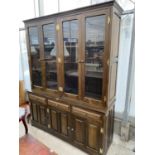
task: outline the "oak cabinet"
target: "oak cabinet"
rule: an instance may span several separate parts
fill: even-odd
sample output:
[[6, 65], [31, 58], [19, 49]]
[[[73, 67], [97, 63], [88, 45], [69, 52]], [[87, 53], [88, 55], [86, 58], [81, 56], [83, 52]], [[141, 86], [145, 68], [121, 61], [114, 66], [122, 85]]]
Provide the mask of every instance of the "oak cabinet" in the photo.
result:
[[85, 151], [92, 155], [96, 155], [101, 154], [105, 155], [112, 141], [113, 137], [114, 111], [115, 104], [116, 88], [119, 42], [120, 17], [122, 10], [120, 6], [114, 1], [110, 1], [103, 3], [55, 14], [41, 17], [24, 21], [25, 25], [30, 69], [32, 92], [29, 92], [29, 97], [31, 105], [32, 121], [32, 125], [44, 130], [59, 137]]

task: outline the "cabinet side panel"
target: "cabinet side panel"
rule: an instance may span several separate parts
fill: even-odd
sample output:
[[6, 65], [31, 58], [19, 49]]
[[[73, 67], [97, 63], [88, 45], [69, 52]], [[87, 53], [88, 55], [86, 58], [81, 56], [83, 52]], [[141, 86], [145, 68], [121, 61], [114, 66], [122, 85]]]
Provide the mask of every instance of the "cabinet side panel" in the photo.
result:
[[111, 44], [111, 49], [110, 60], [109, 69], [110, 67], [109, 76], [109, 91], [108, 95], [109, 101], [109, 106], [112, 103], [115, 98], [116, 94], [116, 90], [117, 74], [118, 58], [119, 44], [119, 40], [120, 24], [120, 17], [116, 14], [114, 13], [116, 12], [113, 12], [112, 23], [112, 27]]
[[117, 74], [117, 63], [113, 63], [111, 66], [110, 73], [111, 71], [110, 76], [110, 84], [109, 89], [110, 87], [109, 99], [112, 100], [115, 96], [116, 92], [116, 88]]

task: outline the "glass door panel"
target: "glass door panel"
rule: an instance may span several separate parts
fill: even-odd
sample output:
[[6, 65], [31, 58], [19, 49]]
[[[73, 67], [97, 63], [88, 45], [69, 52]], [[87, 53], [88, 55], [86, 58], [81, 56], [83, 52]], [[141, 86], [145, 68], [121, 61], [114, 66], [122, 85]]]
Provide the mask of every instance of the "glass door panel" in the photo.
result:
[[103, 57], [105, 38], [105, 16], [103, 15], [98, 15], [100, 16], [87, 17], [85, 21], [86, 23], [86, 32], [85, 51], [85, 96], [97, 99], [101, 99], [102, 95], [102, 81], [103, 65], [102, 60], [103, 62]]
[[64, 91], [68, 93], [74, 94], [78, 94], [78, 59], [78, 20], [70, 20], [72, 21], [67, 21], [63, 22], [63, 37], [64, 59]]
[[57, 75], [56, 58], [57, 51], [56, 48], [56, 39], [55, 24], [48, 24], [43, 26], [44, 43], [44, 56], [46, 64], [46, 87], [52, 89], [57, 89]]
[[36, 27], [30, 27], [29, 30], [30, 47], [31, 51], [31, 57], [32, 73], [32, 85], [41, 86], [42, 84], [42, 80], [41, 82], [42, 76], [41, 69], [41, 65], [39, 61], [40, 57], [39, 41], [38, 32], [38, 28]]

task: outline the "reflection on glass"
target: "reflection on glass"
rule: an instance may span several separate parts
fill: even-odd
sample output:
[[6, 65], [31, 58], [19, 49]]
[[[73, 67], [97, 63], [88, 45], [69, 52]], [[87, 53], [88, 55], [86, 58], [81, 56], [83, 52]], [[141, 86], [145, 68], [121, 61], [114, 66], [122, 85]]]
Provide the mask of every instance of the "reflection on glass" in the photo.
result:
[[57, 89], [57, 77], [56, 60], [56, 53], [57, 53], [56, 49], [56, 45], [55, 36], [56, 38], [55, 29], [55, 25], [53, 24], [47, 24], [49, 25], [45, 25], [43, 26], [44, 40], [44, 44], [45, 58], [47, 59], [46, 64], [46, 87], [49, 88], [53, 89]]
[[104, 45], [105, 31], [104, 33], [105, 25], [105, 18], [102, 14], [101, 16], [97, 16], [91, 17], [86, 18], [86, 33], [85, 52], [85, 96], [97, 99], [101, 99], [102, 93], [102, 74], [103, 70], [102, 61], [103, 58], [102, 57], [104, 49]]
[[32, 85], [41, 86], [41, 66], [39, 61], [40, 57], [39, 43], [38, 38], [38, 31], [37, 27], [30, 27], [29, 30], [30, 47], [31, 49], [31, 55], [32, 71]]
[[67, 21], [63, 23], [63, 33], [64, 51], [64, 61], [65, 85], [65, 89], [64, 91], [68, 93], [77, 94], [78, 92], [78, 63], [77, 65], [78, 55], [77, 51], [78, 43], [78, 22], [77, 20], [73, 20], [71, 21]]

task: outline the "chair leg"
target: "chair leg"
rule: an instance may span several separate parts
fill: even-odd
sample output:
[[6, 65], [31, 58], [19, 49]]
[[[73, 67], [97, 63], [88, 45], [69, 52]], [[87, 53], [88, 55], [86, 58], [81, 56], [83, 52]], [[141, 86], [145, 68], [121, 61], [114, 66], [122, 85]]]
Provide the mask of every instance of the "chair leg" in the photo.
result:
[[31, 114], [28, 114], [27, 117], [27, 122], [29, 123], [31, 118]]
[[22, 121], [24, 125], [25, 129], [25, 133], [27, 134], [28, 133], [28, 129], [25, 119], [26, 118], [22, 119]]

